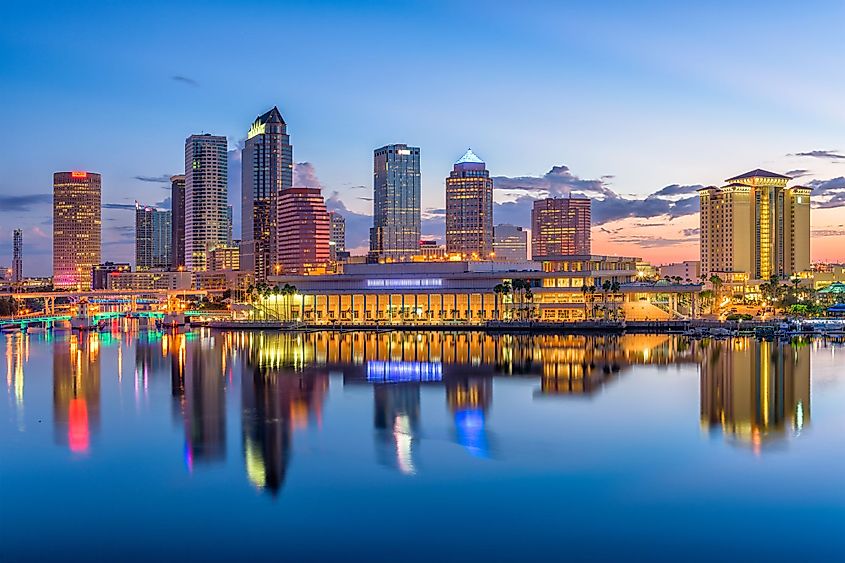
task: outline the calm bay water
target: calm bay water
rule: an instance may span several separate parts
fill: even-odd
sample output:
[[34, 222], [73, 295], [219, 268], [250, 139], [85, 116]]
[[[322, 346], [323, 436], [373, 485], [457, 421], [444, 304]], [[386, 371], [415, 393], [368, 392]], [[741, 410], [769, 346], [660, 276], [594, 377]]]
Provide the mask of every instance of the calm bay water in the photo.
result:
[[264, 557], [297, 561], [348, 560], [391, 561], [494, 561], [598, 559], [834, 561], [845, 559], [845, 346], [833, 342], [763, 343], [750, 339], [702, 342], [655, 334], [606, 337], [485, 335], [478, 333], [222, 333], [197, 330], [189, 333], [120, 332], [84, 335], [3, 335], [0, 340], [5, 356], [5, 396], [0, 403], [0, 560], [60, 558], [82, 561], [100, 553], [117, 560]]

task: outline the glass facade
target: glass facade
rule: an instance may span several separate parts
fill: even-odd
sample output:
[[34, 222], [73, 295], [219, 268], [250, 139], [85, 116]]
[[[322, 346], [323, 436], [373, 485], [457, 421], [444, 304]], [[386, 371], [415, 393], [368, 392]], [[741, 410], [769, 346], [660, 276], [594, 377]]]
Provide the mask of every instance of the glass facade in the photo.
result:
[[277, 210], [277, 199], [281, 191], [291, 188], [293, 181], [293, 168], [292, 147], [285, 123], [278, 109], [274, 108], [258, 117], [250, 128], [242, 155], [242, 195], [241, 255], [240, 270], [247, 272], [253, 272], [257, 282], [264, 282], [279, 262], [276, 230]]
[[374, 178], [373, 227], [370, 234], [370, 247], [371, 253], [385, 259], [399, 261], [410, 260], [412, 256], [418, 254], [421, 231], [421, 213], [420, 200], [421, 194], [420, 149], [401, 144], [383, 146], [374, 151]]
[[175, 175], [171, 177], [171, 267], [174, 271], [185, 267], [185, 175]]
[[172, 225], [170, 210], [159, 210], [154, 208], [141, 206], [136, 203], [135, 229], [136, 233], [136, 269], [140, 270], [157, 269], [168, 269], [171, 263]]

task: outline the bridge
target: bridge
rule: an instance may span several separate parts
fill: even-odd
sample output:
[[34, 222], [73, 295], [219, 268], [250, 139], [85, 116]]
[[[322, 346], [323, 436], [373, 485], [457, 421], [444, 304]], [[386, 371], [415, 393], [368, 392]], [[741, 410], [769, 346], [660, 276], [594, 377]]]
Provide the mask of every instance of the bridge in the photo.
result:
[[26, 324], [67, 320], [71, 318], [73, 311], [56, 310], [56, 300], [67, 301], [67, 309], [71, 309], [74, 304], [82, 304], [86, 310], [91, 305], [103, 305], [109, 308], [118, 307], [119, 310], [96, 311], [91, 315], [97, 320], [127, 316], [138, 317], [159, 317], [165, 314], [177, 312], [186, 314], [184, 301], [189, 297], [204, 297], [209, 293], [205, 290], [192, 290], [188, 289], [170, 290], [145, 289], [143, 290], [99, 290], [77, 291], [45, 291], [10, 293], [0, 294], [0, 297], [9, 297], [16, 301], [43, 300], [44, 305], [43, 310], [24, 314], [0, 320], [0, 324]]

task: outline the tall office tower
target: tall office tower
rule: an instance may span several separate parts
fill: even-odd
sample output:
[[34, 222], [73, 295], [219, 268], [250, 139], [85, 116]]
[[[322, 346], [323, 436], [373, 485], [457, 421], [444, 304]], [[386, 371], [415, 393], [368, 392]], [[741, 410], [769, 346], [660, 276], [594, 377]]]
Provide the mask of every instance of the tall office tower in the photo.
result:
[[22, 249], [23, 245], [22, 236], [22, 229], [15, 229], [13, 232], [13, 252], [12, 275], [11, 280], [14, 284], [23, 281], [22, 260]]
[[242, 155], [241, 257], [240, 270], [254, 273], [256, 282], [266, 281], [267, 276], [273, 273], [278, 262], [277, 250], [278, 244], [276, 235], [277, 199], [280, 192], [293, 186], [293, 168], [292, 147], [285, 122], [276, 106], [257, 118], [250, 128]]
[[330, 244], [330, 261], [337, 261], [337, 254], [340, 252], [345, 252], [345, 220], [343, 216], [334, 211], [329, 213], [330, 231], [329, 246]]
[[171, 252], [171, 269], [176, 271], [185, 266], [185, 175], [173, 175], [171, 179], [171, 229], [172, 233]]
[[583, 196], [574, 195], [566, 198], [549, 198], [535, 201], [532, 210], [532, 258], [536, 260], [550, 256], [571, 255], [591, 255], [591, 201]]
[[373, 226], [370, 231], [370, 252], [379, 257], [398, 261], [409, 260], [418, 253], [421, 230], [421, 214], [420, 199], [421, 195], [420, 156], [420, 149], [402, 144], [395, 144], [382, 147], [374, 151], [374, 181]]
[[448, 254], [460, 254], [472, 259], [490, 259], [493, 251], [493, 183], [483, 161], [469, 149], [455, 164], [452, 171], [446, 181], [446, 248]]
[[158, 269], [165, 270], [171, 266], [172, 222], [170, 210], [160, 210], [150, 207], [142, 206], [136, 201], [135, 229], [136, 233], [136, 270], [143, 270]]
[[290, 188], [280, 192], [278, 199], [278, 267], [274, 265], [273, 274], [283, 273], [290, 274], [305, 274], [322, 271], [329, 259], [329, 249], [330, 229], [329, 218], [324, 199], [319, 188]]
[[494, 244], [495, 260], [503, 262], [525, 262], [528, 258], [528, 231], [519, 226], [507, 224], [501, 224], [494, 227]]
[[190, 271], [206, 271], [206, 256], [209, 251], [227, 243], [227, 137], [202, 134], [189, 136], [186, 140], [185, 150], [185, 266]]
[[233, 208], [231, 205], [227, 205], [227, 219], [227, 245], [231, 247], [233, 244]]
[[92, 277], [92, 267], [101, 262], [101, 174], [81, 171], [59, 172], [54, 174], [53, 209], [53, 287], [82, 290], [90, 290]]
[[773, 276], [788, 277], [810, 268], [810, 189], [802, 186], [787, 187], [790, 177], [758, 169], [726, 180], [727, 185], [720, 187], [713, 186], [700, 189], [700, 229], [701, 273], [706, 278], [716, 275], [744, 274], [752, 279], [767, 280]]

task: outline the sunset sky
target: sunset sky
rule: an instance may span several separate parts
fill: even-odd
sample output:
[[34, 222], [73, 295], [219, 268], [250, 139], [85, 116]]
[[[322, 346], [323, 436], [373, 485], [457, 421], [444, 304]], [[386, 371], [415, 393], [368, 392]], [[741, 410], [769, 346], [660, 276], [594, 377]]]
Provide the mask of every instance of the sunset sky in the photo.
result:
[[230, 152], [230, 202], [240, 200], [240, 147], [254, 118], [276, 104], [289, 124], [299, 185], [322, 186], [331, 208], [346, 211], [349, 247], [363, 251], [371, 213], [373, 149], [392, 142], [421, 146], [424, 234], [443, 238], [444, 178], [468, 146], [486, 161], [497, 188], [494, 221], [528, 225], [532, 198], [576, 192], [594, 196], [593, 252], [641, 256], [657, 264], [698, 257], [696, 189], [758, 167], [790, 175], [814, 189], [812, 258], [821, 261], [845, 261], [845, 76], [840, 69], [844, 46], [840, 38], [845, 6], [840, 2], [741, 2], [526, 2], [240, 2], [178, 3], [41, 2], [36, 12], [26, 2], [6, 6], [0, 38], [0, 170], [0, 266], [10, 263], [13, 228], [24, 228], [26, 275], [50, 274], [52, 172], [80, 168], [103, 174], [104, 260], [133, 261], [133, 201], [169, 206], [167, 176], [184, 171], [184, 138], [200, 131], [228, 136]]

